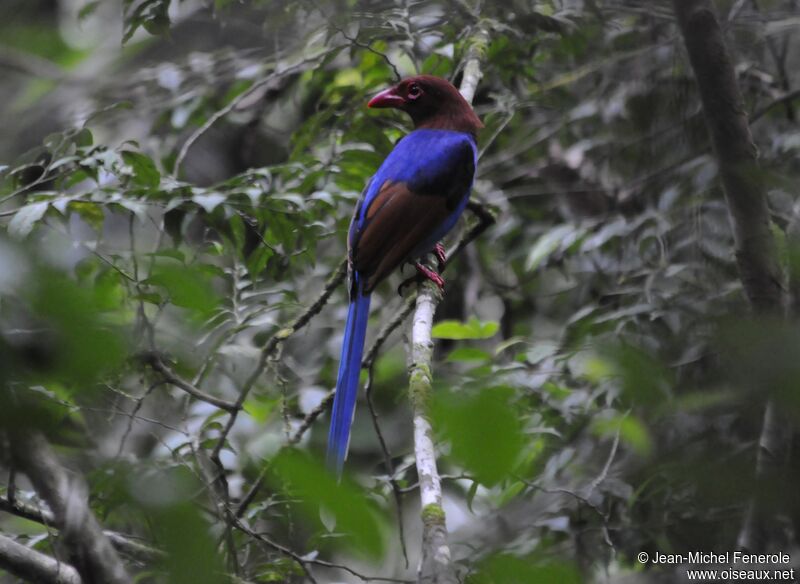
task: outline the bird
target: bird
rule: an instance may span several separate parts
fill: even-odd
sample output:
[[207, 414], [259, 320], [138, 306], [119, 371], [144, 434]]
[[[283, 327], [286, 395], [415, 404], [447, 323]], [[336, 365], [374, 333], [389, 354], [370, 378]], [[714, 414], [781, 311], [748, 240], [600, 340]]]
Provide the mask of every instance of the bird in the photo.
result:
[[439, 272], [444, 267], [445, 256], [440, 241], [454, 226], [468, 203], [477, 167], [477, 135], [483, 125], [469, 103], [447, 79], [429, 75], [418, 75], [404, 79], [374, 96], [366, 105], [370, 108], [394, 108], [409, 115], [415, 128], [399, 140], [367, 184], [356, 206], [348, 232], [349, 307], [345, 326], [328, 438], [326, 464], [341, 477], [349, 445], [350, 431], [354, 416], [371, 296], [377, 285], [404, 262], [411, 262], [422, 277], [427, 278], [443, 288], [444, 282], [439, 273], [422, 264], [420, 259], [433, 251], [439, 259]]

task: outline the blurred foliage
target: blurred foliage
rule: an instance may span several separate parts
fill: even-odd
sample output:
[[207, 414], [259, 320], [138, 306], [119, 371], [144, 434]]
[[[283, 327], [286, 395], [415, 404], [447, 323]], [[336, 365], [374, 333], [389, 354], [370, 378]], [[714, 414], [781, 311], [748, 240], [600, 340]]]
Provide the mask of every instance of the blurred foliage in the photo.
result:
[[[13, 1], [0, 7], [0, 215], [3, 225], [0, 247], [0, 419], [4, 426], [37, 424], [89, 480], [92, 506], [105, 527], [139, 537], [169, 553], [163, 562], [125, 557], [143, 582], [302, 582], [310, 571], [320, 582], [361, 581], [354, 573], [412, 580], [421, 537], [401, 334], [393, 332], [373, 368], [371, 396], [389, 452], [383, 452], [365, 401], [357, 410], [346, 477], [339, 485], [317, 460], [326, 439], [326, 414], [301, 433], [303, 422], [334, 384], [346, 303], [345, 286], [299, 331], [286, 327], [316, 299], [345, 253], [345, 233], [354, 203], [367, 180], [409, 125], [401, 114], [364, 108], [369, 96], [402, 75], [424, 72], [456, 78], [469, 36], [479, 21], [491, 36], [474, 105], [485, 123], [475, 196], [496, 210], [499, 220], [452, 267], [439, 317], [432, 411], [445, 479], [445, 506], [459, 575], [470, 584], [529, 582], [652, 582], [658, 570], [637, 563], [638, 551], [732, 550], [753, 486], [758, 430], [765, 396], [774, 396], [793, 423], [800, 415], [796, 325], [750, 318], [735, 267], [731, 232], [695, 89], [668, 3], [573, 0], [486, 2], [385, 0], [261, 1], [125, 0], [121, 12], [110, 3], [61, 0]], [[719, 2], [757, 144], [777, 238], [790, 268], [800, 255], [785, 233], [794, 220], [800, 164], [796, 99], [782, 99], [800, 84], [800, 44], [790, 42], [800, 9], [793, 1]], [[370, 329], [376, 331], [402, 309], [397, 276], [376, 292]], [[775, 479], [768, 496], [800, 522], [795, 469]], [[49, 553], [47, 532], [4, 513], [2, 531]], [[247, 391], [232, 427], [230, 412], [170, 381], [142, 355], [158, 355], [176, 378], [232, 406]], [[39, 504], [26, 482], [18, 482], [16, 499]], [[410, 555], [407, 563], [398, 544], [398, 516]]]

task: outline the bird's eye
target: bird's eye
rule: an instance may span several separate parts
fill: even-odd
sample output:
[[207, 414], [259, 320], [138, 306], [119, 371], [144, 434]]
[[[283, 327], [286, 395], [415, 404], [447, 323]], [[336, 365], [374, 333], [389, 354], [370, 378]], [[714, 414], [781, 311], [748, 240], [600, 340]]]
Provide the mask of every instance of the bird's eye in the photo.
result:
[[407, 95], [410, 99], [414, 100], [421, 96], [422, 92], [421, 88], [415, 83], [409, 86], [407, 91]]

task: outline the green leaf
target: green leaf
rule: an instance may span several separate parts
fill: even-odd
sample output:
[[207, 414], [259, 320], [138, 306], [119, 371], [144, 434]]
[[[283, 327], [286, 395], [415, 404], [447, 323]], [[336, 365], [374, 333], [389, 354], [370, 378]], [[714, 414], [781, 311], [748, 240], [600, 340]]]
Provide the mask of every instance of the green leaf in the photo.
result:
[[515, 466], [523, 444], [523, 435], [520, 421], [515, 409], [509, 403], [513, 390], [506, 387], [485, 388], [475, 395], [466, 395], [462, 392], [458, 393], [437, 394], [432, 410], [436, 426], [441, 428], [452, 445], [452, 456], [461, 463], [483, 484], [494, 485], [510, 475]]
[[509, 555], [497, 555], [483, 561], [477, 571], [466, 579], [466, 584], [530, 584], [534, 583], [549, 584], [580, 584], [582, 580], [579, 573], [573, 566], [566, 564], [553, 563], [552, 560], [521, 558]]
[[671, 397], [671, 389], [674, 382], [671, 372], [660, 362], [647, 352], [640, 348], [625, 344], [602, 348], [601, 352], [602, 358], [590, 362], [593, 375], [598, 376], [605, 372], [620, 380], [623, 396], [632, 404], [644, 405], [652, 407], [661, 403]]
[[499, 324], [495, 321], [491, 321], [483, 322], [473, 317], [466, 323], [453, 320], [447, 320], [437, 323], [432, 330], [432, 337], [436, 338], [457, 340], [474, 339], [485, 339], [490, 338], [496, 334], [499, 329]]
[[125, 25], [122, 42], [124, 44], [129, 40], [140, 26], [153, 35], [162, 34], [168, 30], [170, 25], [169, 10], [171, 0], [124, 0], [123, 4], [124, 10], [124, 21]]
[[203, 518], [200, 506], [193, 502], [193, 498], [201, 487], [187, 468], [178, 467], [134, 477], [131, 487], [133, 496], [139, 500], [157, 537], [158, 543], [165, 553], [159, 564], [169, 575], [166, 580], [172, 584], [221, 584], [231, 582], [224, 574], [224, 567], [216, 548], [216, 543], [211, 531], [212, 526]]
[[485, 351], [471, 347], [459, 347], [452, 351], [447, 356], [447, 361], [454, 362], [474, 362], [476, 361], [481, 362], [491, 360], [491, 355]]
[[652, 451], [652, 442], [649, 432], [642, 422], [637, 418], [630, 414], [621, 414], [610, 419], [600, 420], [593, 425], [593, 431], [598, 435], [605, 437], [613, 437], [619, 431], [620, 440], [642, 456], [648, 456]]
[[93, 14], [97, 9], [100, 3], [100, 0], [92, 0], [85, 3], [80, 9], [78, 13], [78, 18], [79, 22], [81, 22]]
[[160, 264], [154, 269], [153, 274], [145, 283], [162, 287], [166, 289], [172, 302], [177, 306], [183, 307], [195, 312], [202, 317], [206, 316], [218, 306], [219, 298], [214, 291], [209, 277], [200, 270], [188, 268], [180, 265], [170, 265]]
[[367, 494], [354, 484], [346, 480], [339, 481], [320, 464], [298, 450], [289, 449], [282, 452], [270, 463], [277, 477], [286, 493], [299, 500], [301, 509], [309, 521], [318, 521], [321, 510], [334, 516], [336, 528], [352, 541], [352, 551], [361, 552], [372, 558], [378, 558], [383, 550], [383, 539], [381, 533], [381, 522], [376, 509]]
[[93, 145], [94, 139], [93, 135], [90, 129], [86, 127], [83, 127], [76, 132], [73, 138], [75, 145], [81, 148], [87, 149]]
[[101, 205], [93, 203], [80, 201], [71, 201], [67, 204], [69, 210], [76, 213], [89, 225], [98, 233], [102, 233], [104, 218], [104, 214]]
[[193, 195], [192, 200], [203, 208], [206, 212], [211, 213], [220, 204], [225, 201], [226, 197], [222, 194], [215, 191], [214, 193], [202, 194]]
[[10, 221], [8, 227], [9, 234], [15, 237], [23, 238], [29, 234], [37, 222], [44, 216], [50, 205], [50, 201], [39, 201], [25, 206], [16, 212]]
[[129, 165], [133, 170], [133, 182], [138, 185], [146, 187], [157, 187], [160, 183], [160, 174], [155, 164], [152, 159], [138, 152], [130, 151], [121, 151], [121, 155], [125, 163]]
[[258, 424], [264, 424], [275, 409], [276, 405], [278, 404], [277, 400], [269, 400], [262, 397], [257, 399], [252, 399], [246, 400], [243, 406], [244, 411], [255, 420]]
[[474, 499], [477, 493], [478, 488], [480, 483], [477, 481], [472, 481], [466, 497], [467, 506], [470, 512], [474, 513], [473, 506]]
[[80, 389], [93, 380], [98, 374], [112, 370], [120, 364], [124, 356], [124, 343], [120, 332], [108, 323], [104, 310], [110, 302], [109, 297], [117, 294], [115, 284], [107, 285], [104, 289], [91, 291], [79, 286], [72, 280], [53, 271], [43, 270], [38, 274], [32, 287], [28, 292], [34, 313], [47, 323], [53, 332], [52, 364], [50, 374], [61, 382], [73, 381]]
[[533, 270], [557, 250], [565, 250], [578, 241], [585, 233], [585, 229], [576, 227], [570, 224], [558, 226], [542, 235], [532, 247], [526, 259], [525, 266], [526, 271]]

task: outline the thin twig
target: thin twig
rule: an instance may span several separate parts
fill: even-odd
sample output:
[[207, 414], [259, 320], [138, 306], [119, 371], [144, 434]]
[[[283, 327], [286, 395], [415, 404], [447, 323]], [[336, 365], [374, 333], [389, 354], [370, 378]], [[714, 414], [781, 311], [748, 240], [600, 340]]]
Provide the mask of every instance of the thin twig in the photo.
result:
[[234, 524], [235, 527], [247, 535], [260, 541], [269, 547], [291, 558], [302, 567], [308, 577], [314, 582], [316, 582], [307, 565], [313, 565], [333, 569], [337, 569], [345, 571], [365, 582], [377, 581], [388, 582], [392, 582], [402, 584], [411, 584], [412, 581], [396, 578], [365, 575], [345, 565], [333, 563], [328, 561], [303, 557], [298, 554], [289, 548], [278, 543], [272, 540], [263, 534], [255, 532], [237, 520]]
[[163, 380], [180, 389], [200, 400], [231, 413], [237, 410], [239, 406], [235, 403], [216, 397], [205, 392], [196, 387], [175, 373], [164, 361], [161, 355], [156, 352], [148, 351], [150, 352], [140, 353], [140, 359], [154, 370], [162, 376]]
[[254, 385], [266, 367], [268, 360], [279, 346], [283, 342], [302, 328], [317, 314], [321, 311], [337, 287], [344, 281], [347, 271], [347, 260], [342, 260], [337, 268], [332, 274], [324, 286], [322, 291], [316, 300], [302, 313], [296, 317], [287, 325], [281, 328], [270, 337], [263, 348], [258, 362], [252, 374], [246, 381], [235, 404], [236, 408], [232, 411], [213, 451], [211, 457], [216, 463], [219, 459], [219, 455], [243, 405]]
[[160, 385], [166, 381], [159, 381], [150, 385], [141, 397], [137, 398], [133, 409], [129, 417], [127, 427], [120, 440], [116, 456], [117, 460], [122, 455], [128, 438], [133, 428], [137, 416], [143, 405], [146, 398]]
[[372, 397], [372, 393], [374, 374], [374, 363], [371, 362], [367, 369], [368, 373], [365, 385], [365, 394], [374, 429], [379, 441], [384, 460], [384, 464], [392, 491], [395, 502], [398, 528], [398, 536], [406, 567], [408, 569], [409, 563], [404, 533], [403, 516], [402, 495], [398, 484], [394, 476], [395, 472], [392, 457], [380, 427], [378, 415]]
[[[296, 317], [286, 326], [281, 328], [269, 338], [261, 352], [258, 363], [250, 376], [245, 382], [235, 405], [235, 409], [231, 411], [227, 422], [223, 429], [210, 457], [217, 469], [217, 477], [213, 482], [225, 508], [230, 509], [229, 492], [224, 468], [220, 458], [220, 454], [234, 425], [246, 399], [265, 369], [269, 359], [281, 344], [285, 340], [302, 328], [317, 314], [321, 311], [337, 287], [344, 281], [347, 271], [347, 260], [342, 260], [337, 268], [330, 276], [318, 298], [302, 313]], [[236, 512], [229, 511], [228, 526], [232, 525], [246, 511], [246, 506], [240, 505]], [[252, 500], [263, 482], [265, 468], [262, 472], [246, 499]]]
[[790, 103], [793, 101], [800, 99], [800, 88], [783, 94], [754, 112], [750, 117], [750, 124], [754, 124], [757, 120], [776, 107], [781, 105]]
[[[398, 313], [393, 319], [383, 327], [362, 361], [362, 368], [370, 368], [380, 349], [393, 331], [397, 329], [413, 310], [415, 295], [407, 299], [403, 310]], [[335, 394], [335, 388], [328, 392], [318, 405], [307, 414], [284, 446], [292, 446], [298, 443], [305, 433], [313, 424], [330, 406], [333, 401]], [[256, 480], [241, 501], [235, 513], [236, 518], [241, 518], [252, 503], [263, 484], [269, 466], [264, 464]]]
[[397, 67], [385, 53], [373, 48], [370, 43], [366, 43], [350, 35], [341, 27], [335, 23], [335, 15], [328, 14], [316, 0], [310, 0], [310, 4], [319, 12], [331, 28], [337, 31], [344, 38], [353, 45], [366, 50], [383, 59], [392, 70], [397, 81], [400, 81], [402, 77]]
[[227, 104], [213, 114], [198, 128], [190, 135], [181, 147], [175, 161], [173, 168], [173, 175], [177, 176], [181, 166], [191, 146], [218, 121], [229, 114], [242, 102], [266, 85], [281, 77], [303, 70], [307, 66], [313, 63], [317, 63], [333, 52], [342, 48], [338, 46], [328, 49], [320, 54], [303, 59], [296, 63], [279, 70], [274, 70], [269, 74], [255, 82], [245, 91], [234, 98]]
[[586, 497], [574, 491], [563, 488], [546, 488], [520, 477], [514, 477], [518, 480], [530, 488], [548, 494], [562, 494], [567, 495], [575, 499], [593, 511], [601, 518], [604, 543], [610, 548], [612, 554], [616, 554], [616, 549], [610, 537], [609, 526], [609, 515], [593, 503]]
[[624, 420], [628, 414], [627, 411], [621, 420], [614, 437], [610, 451], [605, 464], [601, 472], [592, 482], [587, 489], [586, 497], [589, 498], [594, 491], [607, 477], [609, 471], [617, 452], [620, 440], [621, 431]]

